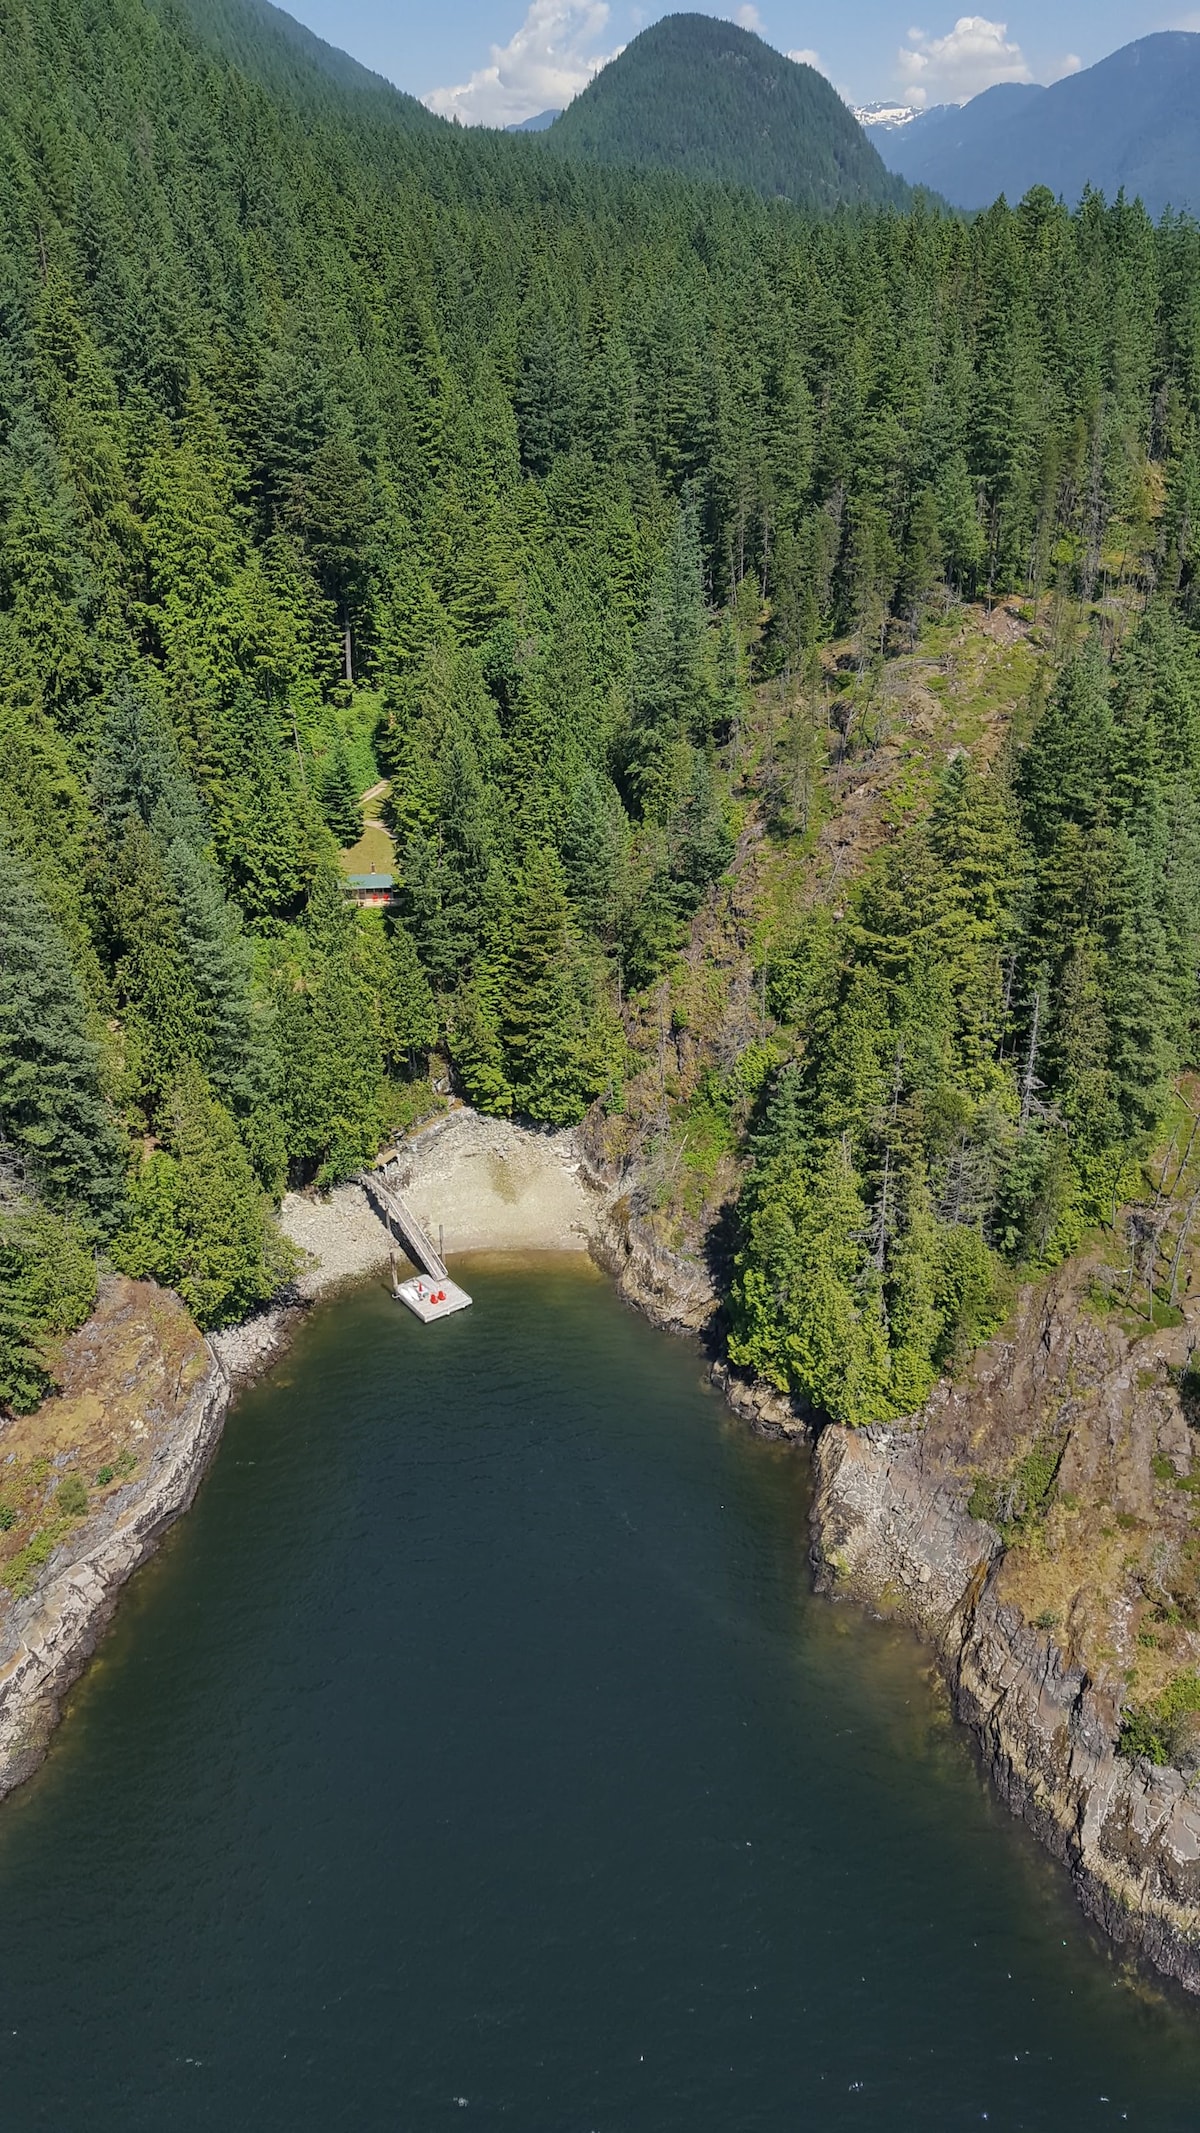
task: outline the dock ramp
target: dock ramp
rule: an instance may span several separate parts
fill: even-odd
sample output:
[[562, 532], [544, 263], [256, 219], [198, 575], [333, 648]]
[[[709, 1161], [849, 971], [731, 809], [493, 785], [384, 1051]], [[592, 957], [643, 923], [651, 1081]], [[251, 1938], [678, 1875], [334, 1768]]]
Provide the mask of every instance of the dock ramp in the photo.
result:
[[425, 1231], [405, 1203], [399, 1191], [399, 1167], [394, 1160], [376, 1169], [362, 1173], [359, 1180], [381, 1219], [419, 1271], [418, 1277], [394, 1284], [394, 1294], [425, 1324], [470, 1307], [473, 1299], [453, 1281]]

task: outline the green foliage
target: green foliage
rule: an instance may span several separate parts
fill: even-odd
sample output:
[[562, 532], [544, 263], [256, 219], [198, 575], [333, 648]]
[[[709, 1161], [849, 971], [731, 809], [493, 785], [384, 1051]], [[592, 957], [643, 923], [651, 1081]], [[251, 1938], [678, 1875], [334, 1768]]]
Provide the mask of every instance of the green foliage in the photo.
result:
[[[293, 1158], [331, 1183], [351, 1175], [373, 1156], [379, 1141], [385, 1041], [378, 972], [383, 947], [378, 936], [348, 905], [337, 870], [325, 866], [315, 879], [305, 926], [287, 940], [285, 956], [275, 961], [275, 1011], [283, 1070], [282, 1106], [288, 1147]], [[385, 970], [382, 985], [394, 995], [394, 974]], [[391, 1042], [401, 1041], [393, 1012]]]
[[27, 1202], [0, 1207], [0, 1411], [25, 1412], [36, 1406], [54, 1384], [54, 1342], [83, 1323], [94, 1308], [97, 1291], [95, 1260], [76, 1224], [52, 1211]]
[[1158, 1765], [1176, 1764], [1191, 1771], [1197, 1763], [1197, 1741], [1200, 1735], [1200, 1675], [1193, 1671], [1182, 1671], [1175, 1674], [1156, 1698], [1144, 1707], [1133, 1706], [1124, 1712], [1118, 1745], [1121, 1753], [1133, 1759], [1144, 1757]]
[[518, 889], [511, 940], [505, 960], [499, 999], [499, 1030], [512, 1106], [538, 1122], [561, 1126], [577, 1123], [606, 1078], [587, 969], [572, 925], [561, 864], [554, 853], [543, 850], [530, 853]]
[[980, 1476], [974, 1483], [968, 1505], [969, 1515], [995, 1525], [1010, 1543], [1028, 1533], [1037, 1523], [1048, 1506], [1056, 1481], [1063, 1448], [1061, 1438], [1048, 1434], [1040, 1438], [1004, 1477], [992, 1481]]
[[73, 1519], [86, 1515], [89, 1501], [86, 1485], [78, 1475], [67, 1476], [55, 1492], [55, 1500], [59, 1509], [64, 1515]]
[[197, 1066], [183, 1071], [167, 1094], [168, 1146], [148, 1156], [133, 1180], [129, 1218], [112, 1243], [112, 1257], [120, 1269], [136, 1278], [152, 1278], [177, 1291], [204, 1329], [232, 1323], [275, 1294], [290, 1270], [290, 1255], [269, 1221], [269, 1209], [231, 1115], [217, 1100]]
[[353, 846], [363, 833], [363, 814], [345, 743], [339, 735], [323, 777], [321, 789], [321, 808], [326, 822], [337, 843], [343, 847]]
[[[960, 760], [948, 768], [927, 821], [910, 826], [867, 870], [838, 939], [827, 917], [807, 920], [771, 976], [774, 1000], [804, 1043], [802, 1063], [781, 1079], [744, 1204], [745, 1239], [734, 1297], [734, 1338], [744, 1359], [760, 1354], [778, 1382], [824, 1404], [806, 1349], [782, 1352], [788, 1303], [772, 1268], [793, 1249], [796, 1183], [836, 1144], [860, 1180], [862, 1208], [847, 1237], [845, 1284], [860, 1304], [872, 1296], [889, 1357], [886, 1390], [853, 1407], [842, 1390], [835, 1411], [857, 1421], [921, 1404], [936, 1371], [959, 1364], [998, 1324], [1007, 1290], [1003, 1267], [1052, 1266], [1079, 1247], [1090, 1225], [1114, 1222], [1122, 1199], [1136, 1189], [1138, 1160], [1193, 1046], [1200, 1006], [1190, 977], [1200, 963], [1200, 881], [1194, 795], [1200, 787], [1200, 655], [1191, 634], [1153, 610], [1110, 673], [1095, 641], [1067, 663], [1009, 783], [999, 772], [983, 779]], [[840, 1330], [846, 1322], [841, 1294], [829, 1299]]]
[[27, 1596], [35, 1584], [38, 1572], [43, 1568], [70, 1530], [71, 1520], [66, 1513], [60, 1515], [34, 1533], [24, 1547], [9, 1560], [0, 1574], [0, 1580], [17, 1599]]
[[101, 1088], [99, 1050], [89, 1034], [87, 1009], [62, 934], [49, 912], [33, 873], [5, 841], [0, 828], [0, 1143], [7, 1142], [23, 1157], [40, 1193], [55, 1207], [78, 1210], [81, 1217], [101, 1230], [110, 1226], [120, 1206], [124, 1150], [117, 1122]]
[[633, 39], [570, 105], [549, 131], [548, 146], [557, 153], [638, 165], [657, 164], [751, 187], [771, 198], [788, 198], [809, 207], [828, 208], [841, 203], [900, 202], [907, 188], [890, 175], [825, 79], [810, 66], [787, 59], [746, 30], [696, 14], [673, 14]]
[[[816, 836], [825, 752], [821, 643], [849, 635], [846, 707], [866, 700], [881, 661], [959, 595], [1090, 602], [1120, 546], [1161, 591], [1116, 660], [1087, 646], [1025, 718], [1017, 759], [986, 775], [953, 765], [928, 816], [876, 856], [844, 912], [790, 913], [764, 991], [795, 1052], [759, 1109], [733, 1305], [733, 1344], [756, 1367], [851, 1420], [909, 1411], [997, 1320], [1007, 1267], [1053, 1261], [1114, 1208], [1200, 1024], [1200, 667], [1196, 653], [1197, 229], [1091, 199], [1074, 215], [1043, 196], [963, 222], [923, 209], [822, 219], [788, 205], [902, 200], [820, 77], [710, 18], [668, 19], [634, 42], [542, 146], [440, 125], [267, 9], [20, 0], [0, 82], [7, 193], [0, 295], [0, 1127], [20, 1196], [68, 1225], [71, 1309], [45, 1290], [37, 1250], [13, 1246], [7, 1397], [34, 1397], [53, 1330], [85, 1294], [80, 1255], [115, 1233], [119, 1262], [176, 1283], [207, 1324], [251, 1307], [277, 1280], [263, 1190], [350, 1175], [426, 1097], [430, 1051], [445, 1045], [458, 1088], [489, 1109], [566, 1123], [623, 1078], [621, 998], [661, 978], [734, 853], [755, 678], [801, 681], [805, 700], [761, 771], [772, 842]], [[375, 763], [390, 778], [399, 922], [349, 909], [329, 842], [358, 836], [358, 794]], [[697, 1173], [722, 1161], [726, 1092], [692, 1118]], [[588, 160], [593, 152], [740, 177], [742, 190]], [[553, 151], [596, 123], [580, 159]]]

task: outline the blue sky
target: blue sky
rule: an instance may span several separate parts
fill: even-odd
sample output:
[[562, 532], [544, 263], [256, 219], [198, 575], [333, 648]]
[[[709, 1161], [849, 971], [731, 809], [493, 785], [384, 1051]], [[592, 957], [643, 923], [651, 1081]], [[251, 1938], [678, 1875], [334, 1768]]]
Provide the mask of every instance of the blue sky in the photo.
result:
[[[744, 21], [779, 49], [818, 63], [850, 101], [959, 102], [1000, 80], [1052, 80], [1158, 28], [1200, 29], [1200, 11], [1166, 0], [1010, 0], [1009, 6], [969, 15], [933, 0], [734, 0], [725, 5], [691, 1], [704, 12]], [[440, 6], [414, 0], [283, 0], [288, 10], [323, 36], [440, 110], [469, 122], [508, 123], [570, 100], [600, 64], [646, 24], [683, 6], [621, 0], [447, 0]]]

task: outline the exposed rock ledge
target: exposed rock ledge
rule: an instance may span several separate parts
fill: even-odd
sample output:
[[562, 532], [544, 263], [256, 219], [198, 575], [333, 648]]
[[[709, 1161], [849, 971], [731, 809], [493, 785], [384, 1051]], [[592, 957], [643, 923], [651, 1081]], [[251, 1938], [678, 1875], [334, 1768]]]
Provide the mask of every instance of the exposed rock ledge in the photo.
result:
[[708, 1332], [718, 1307], [717, 1293], [705, 1270], [694, 1261], [671, 1251], [651, 1236], [631, 1212], [626, 1198], [616, 1197], [596, 1225], [591, 1241], [591, 1251], [598, 1264], [613, 1277], [619, 1293], [657, 1326], [676, 1333], [701, 1334]]
[[[1200, 1992], [1200, 1784], [1177, 1771], [1116, 1753], [1121, 1706], [1137, 1652], [1139, 1534], [1145, 1560], [1169, 1543], [1178, 1498], [1162, 1478], [1167, 1462], [1186, 1475], [1189, 1434], [1166, 1367], [1187, 1352], [1188, 1328], [1133, 1343], [1115, 1325], [1099, 1325], [1082, 1304], [1080, 1281], [1067, 1278], [1025, 1299], [1011, 1338], [981, 1353], [963, 1386], [940, 1389], [918, 1428], [826, 1429], [814, 1454], [813, 1554], [819, 1588], [911, 1624], [938, 1652], [958, 1713], [976, 1732], [988, 1771], [1005, 1801], [1068, 1867], [1083, 1907], [1109, 1934], [1193, 1992]], [[967, 1512], [973, 1473], [996, 1473], [1049, 1424], [1059, 1433], [1063, 1508], [1030, 1547], [1006, 1549], [998, 1531]], [[1063, 1609], [1053, 1628], [1039, 1627], [1038, 1583]], [[1187, 1636], [1173, 1662], [1191, 1658]]]
[[137, 1456], [130, 1479], [108, 1491], [62, 1541], [30, 1595], [14, 1600], [0, 1587], [0, 1798], [29, 1776], [43, 1758], [65, 1693], [81, 1674], [114, 1611], [121, 1588], [192, 1501], [219, 1439], [230, 1397], [230, 1379], [178, 1301], [149, 1285], [114, 1279], [104, 1284], [96, 1314], [66, 1346], [63, 1395], [48, 1402], [30, 1424], [0, 1427], [0, 1460], [10, 1456], [15, 1430], [34, 1430], [33, 1447], [42, 1451], [51, 1488], [61, 1470], [65, 1447], [83, 1441], [94, 1467], [98, 1447]]

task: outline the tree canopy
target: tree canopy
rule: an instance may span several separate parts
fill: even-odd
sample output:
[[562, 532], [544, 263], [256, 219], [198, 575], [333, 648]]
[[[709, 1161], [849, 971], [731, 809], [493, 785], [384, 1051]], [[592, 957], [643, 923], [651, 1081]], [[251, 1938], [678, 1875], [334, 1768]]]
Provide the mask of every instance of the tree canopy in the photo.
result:
[[[894, 842], [855, 897], [851, 946], [827, 958], [749, 1183], [734, 1340], [748, 1360], [829, 1405], [833, 1349], [853, 1353], [854, 1415], [895, 1410], [991, 1311], [998, 1260], [1054, 1248], [1102, 1197], [1159, 1108], [1194, 1024], [1200, 230], [1089, 195], [1074, 214], [1042, 191], [964, 222], [924, 206], [824, 218], [682, 175], [601, 167], [538, 144], [441, 126], [259, 5], [15, 0], [0, 81], [0, 1119], [30, 1203], [127, 1264], [178, 1283], [207, 1323], [247, 1307], [275, 1277], [263, 1209], [285, 1183], [347, 1176], [380, 1146], [436, 1051], [473, 1102], [558, 1125], [621, 1093], [625, 1005], [662, 977], [730, 862], [741, 822], [726, 769], [753, 685], [804, 675], [825, 643], [866, 673], [954, 601], [1054, 594], [1096, 614], [1119, 584], [1149, 612], [1113, 671], [1108, 642], [1068, 664], [1027, 750], [993, 778], [950, 777], [930, 820]], [[375, 779], [389, 779], [397, 908], [359, 916], [346, 905], [337, 864]], [[807, 835], [815, 761], [790, 770], [777, 818]]]

